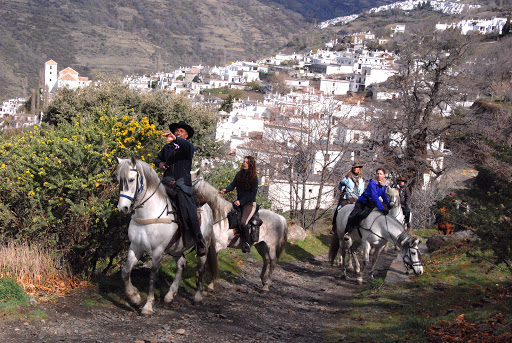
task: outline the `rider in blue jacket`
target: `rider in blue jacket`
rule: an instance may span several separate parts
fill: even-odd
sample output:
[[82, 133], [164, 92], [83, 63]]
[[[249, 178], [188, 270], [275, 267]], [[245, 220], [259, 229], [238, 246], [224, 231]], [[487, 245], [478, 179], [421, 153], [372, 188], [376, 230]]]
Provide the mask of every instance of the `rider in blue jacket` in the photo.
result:
[[[386, 181], [384, 169], [378, 168], [376, 171], [376, 180], [370, 179], [368, 185], [362, 195], [358, 199], [352, 211], [349, 216], [345, 232], [345, 237], [348, 237], [354, 228], [359, 225], [360, 221], [367, 217], [376, 206], [385, 216], [389, 213], [387, 206], [389, 206], [389, 201], [386, 194]], [[382, 202], [379, 200], [382, 199]]]

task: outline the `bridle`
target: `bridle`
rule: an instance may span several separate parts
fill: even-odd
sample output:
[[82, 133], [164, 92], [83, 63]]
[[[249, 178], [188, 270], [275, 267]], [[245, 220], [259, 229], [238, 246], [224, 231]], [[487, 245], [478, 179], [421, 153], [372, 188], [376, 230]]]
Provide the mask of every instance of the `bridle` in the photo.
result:
[[129, 199], [133, 205], [136, 200], [138, 196], [144, 189], [144, 178], [142, 177], [140, 177], [140, 188], [139, 185], [139, 172], [137, 168], [130, 168], [130, 171], [135, 171], [136, 173], [136, 182], [137, 180], [136, 187], [136, 191], [133, 197], [130, 196], [122, 193], [120, 191], [119, 196], [119, 197], [123, 197]]
[[[123, 197], [129, 199], [131, 202], [132, 210], [135, 210], [139, 208], [142, 208], [145, 203], [158, 191], [159, 185], [155, 188], [152, 194], [139, 204], [135, 206], [133, 206], [136, 201], [138, 197], [144, 190], [144, 177], [143, 173], [139, 173], [139, 170], [136, 168], [130, 168], [130, 171], [136, 172], [136, 181], [137, 179], [136, 187], [136, 191], [133, 197], [120, 192], [118, 197]], [[148, 220], [152, 223], [156, 223], [162, 220], [161, 218], [163, 214], [167, 211], [167, 213], [175, 213], [175, 211], [169, 211], [169, 203], [170, 202], [166, 201], [166, 205], [160, 215], [155, 219]], [[133, 218], [137, 221], [142, 222], [142, 219]], [[146, 192], [145, 192], [141, 199], [143, 199]], [[140, 187], [139, 184], [139, 178], [140, 180]], [[160, 179], [160, 183], [162, 182]]]

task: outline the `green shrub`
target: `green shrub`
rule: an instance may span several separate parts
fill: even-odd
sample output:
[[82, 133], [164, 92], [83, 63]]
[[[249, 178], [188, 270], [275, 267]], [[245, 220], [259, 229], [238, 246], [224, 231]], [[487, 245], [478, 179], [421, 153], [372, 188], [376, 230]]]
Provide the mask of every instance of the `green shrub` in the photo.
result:
[[0, 278], [0, 304], [16, 305], [20, 305], [25, 306], [28, 304], [28, 297], [24, 292], [21, 286], [16, 283], [13, 279], [4, 277], [5, 278]]
[[[117, 213], [118, 187], [115, 177], [116, 157], [134, 157], [151, 163], [158, 152], [165, 143], [158, 128], [179, 120], [186, 120], [197, 129], [194, 138], [197, 142], [207, 143], [204, 137], [215, 124], [210, 112], [200, 110], [181, 97], [177, 99], [158, 96], [139, 97], [123, 86], [107, 84], [103, 90], [98, 87], [72, 92], [67, 90], [57, 95], [47, 118], [53, 118], [42, 125], [16, 135], [0, 137], [0, 178], [5, 181], [0, 184], [0, 239], [39, 242], [50, 248], [60, 252], [69, 263], [75, 274], [93, 271], [99, 260], [112, 260], [128, 246], [126, 228], [129, 218]], [[144, 113], [160, 113], [155, 125]]]

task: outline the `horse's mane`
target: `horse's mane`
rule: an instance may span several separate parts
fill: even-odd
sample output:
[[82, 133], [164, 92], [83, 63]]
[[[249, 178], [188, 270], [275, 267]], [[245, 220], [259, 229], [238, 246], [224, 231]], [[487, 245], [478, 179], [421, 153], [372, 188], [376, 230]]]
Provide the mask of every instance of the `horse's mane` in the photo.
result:
[[[150, 189], [154, 189], [158, 187], [157, 194], [166, 197], [165, 190], [156, 171], [147, 163], [143, 161], [139, 160], [135, 160], [136, 169], [138, 170], [139, 174], [143, 174], [145, 176], [146, 182], [145, 188]], [[128, 173], [132, 167], [133, 160], [129, 159], [120, 160], [118, 167], [117, 175], [120, 182], [128, 177]]]
[[226, 200], [220, 195], [218, 190], [202, 178], [194, 185], [194, 191], [202, 196], [206, 201], [213, 211], [214, 219], [216, 221], [223, 219], [232, 209], [233, 207], [232, 203]]

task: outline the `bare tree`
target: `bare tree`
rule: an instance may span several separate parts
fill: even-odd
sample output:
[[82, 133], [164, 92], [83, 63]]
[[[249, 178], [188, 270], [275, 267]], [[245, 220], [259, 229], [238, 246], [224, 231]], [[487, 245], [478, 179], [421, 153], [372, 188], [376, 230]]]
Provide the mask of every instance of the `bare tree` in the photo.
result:
[[471, 46], [471, 40], [455, 31], [446, 31], [428, 35], [413, 34], [401, 43], [397, 62], [398, 74], [389, 80], [388, 86], [399, 94], [394, 100], [376, 110], [374, 119], [375, 133], [373, 143], [382, 147], [383, 157], [399, 174], [414, 177], [414, 181], [423, 186], [423, 174], [428, 173], [437, 177], [443, 173], [442, 159], [437, 158], [436, 153], [444, 136], [455, 126], [466, 124], [464, 118], [450, 113], [456, 106], [456, 102], [462, 99], [458, 85], [458, 67], [463, 62], [468, 50]]
[[[329, 210], [332, 204], [328, 199], [333, 199], [333, 192], [340, 176], [340, 170], [347, 170], [353, 156], [352, 140], [339, 137], [344, 134], [352, 112], [353, 106], [344, 106], [338, 101], [333, 98], [326, 99], [318, 97], [314, 99], [304, 99], [301, 103], [288, 106], [283, 105], [275, 108], [270, 122], [265, 125], [265, 131], [262, 138], [251, 142], [243, 149], [250, 149], [252, 153], [257, 155], [260, 172], [268, 183], [274, 186], [269, 188], [274, 189], [277, 194], [269, 194], [276, 207], [289, 209], [293, 218], [299, 221], [304, 228], [311, 228], [316, 221]], [[277, 203], [280, 199], [285, 203]]]

